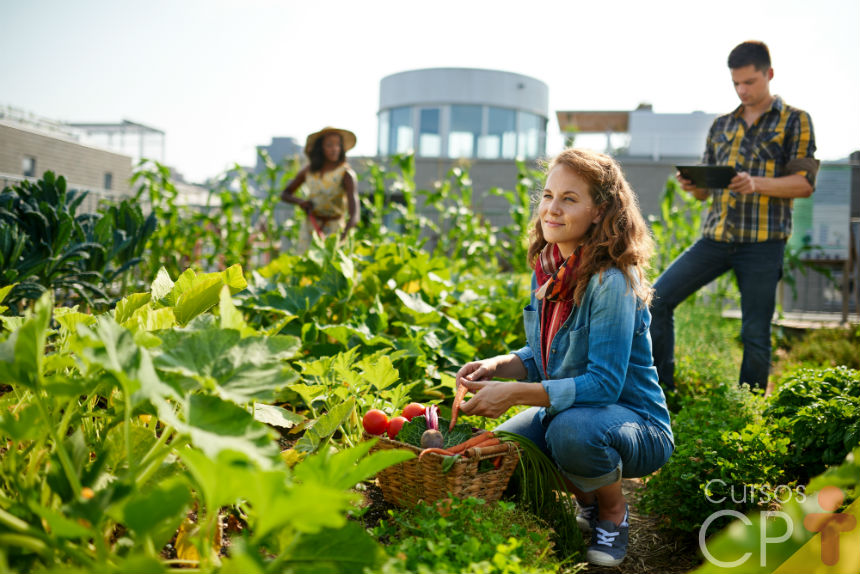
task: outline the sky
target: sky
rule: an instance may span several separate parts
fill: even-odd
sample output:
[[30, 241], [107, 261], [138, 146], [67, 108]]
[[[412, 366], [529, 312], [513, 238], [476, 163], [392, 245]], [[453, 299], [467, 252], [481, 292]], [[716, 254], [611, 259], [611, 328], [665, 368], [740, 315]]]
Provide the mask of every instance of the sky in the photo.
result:
[[438, 67], [467, 67], [503, 70], [535, 77], [549, 85], [548, 154], [558, 152], [563, 144], [554, 113], [559, 110], [631, 110], [645, 101], [658, 113], [727, 112], [739, 105], [726, 64], [727, 53], [742, 40], [759, 39], [769, 44], [775, 73], [770, 90], [812, 115], [820, 160], [837, 160], [860, 148], [860, 0], [725, 0], [715, 3], [686, 0], [521, 0], [436, 0], [429, 2], [394, 0], [327, 1], [245, 0], [0, 0], [0, 104], [65, 122], [137, 122], [166, 131], [165, 162], [193, 181], [202, 181], [238, 164], [254, 165], [257, 145], [268, 145], [273, 137], [294, 137], [300, 141], [327, 124], [355, 131], [359, 142], [350, 155], [376, 155], [380, 79], [405, 70]]

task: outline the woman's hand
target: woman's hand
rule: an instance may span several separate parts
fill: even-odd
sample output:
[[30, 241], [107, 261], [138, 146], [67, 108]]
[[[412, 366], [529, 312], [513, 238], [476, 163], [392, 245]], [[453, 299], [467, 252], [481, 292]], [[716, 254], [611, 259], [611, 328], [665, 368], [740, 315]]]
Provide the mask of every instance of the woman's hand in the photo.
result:
[[467, 387], [469, 391], [475, 393], [473, 397], [461, 404], [460, 409], [462, 413], [493, 418], [497, 418], [504, 414], [510, 407], [516, 404], [511, 392], [517, 383], [482, 380], [474, 381], [463, 379], [463, 385]]
[[462, 381], [476, 381], [492, 379], [496, 374], [498, 363], [496, 358], [490, 358], [477, 361], [473, 361], [465, 365], [457, 372], [456, 377], [457, 384], [460, 385]]

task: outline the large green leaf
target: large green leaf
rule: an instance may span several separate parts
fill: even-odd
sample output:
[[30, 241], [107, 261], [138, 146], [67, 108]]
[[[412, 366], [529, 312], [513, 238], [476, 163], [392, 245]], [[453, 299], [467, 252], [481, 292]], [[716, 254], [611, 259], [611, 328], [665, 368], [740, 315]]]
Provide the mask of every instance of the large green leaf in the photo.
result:
[[301, 415], [277, 406], [258, 403], [254, 404], [254, 418], [259, 421], [276, 427], [289, 429], [306, 421], [305, 417]]
[[175, 285], [168, 272], [165, 267], [161, 267], [158, 271], [155, 279], [150, 287], [151, 297], [153, 301], [157, 301], [169, 306], [173, 305], [175, 301], [168, 298], [172, 293]]
[[189, 321], [218, 304], [220, 291], [224, 283], [219, 273], [201, 277], [191, 286], [184, 290], [178, 298], [174, 307], [174, 312], [180, 325], [186, 325]]
[[185, 516], [186, 509], [191, 501], [191, 494], [187, 482], [176, 476], [167, 479], [156, 486], [143, 492], [136, 492], [125, 505], [123, 511], [123, 523], [139, 537], [151, 537], [155, 548], [162, 548], [174, 533]]
[[75, 344], [79, 353], [91, 370], [102, 369], [114, 377], [122, 387], [126, 397], [130, 397], [132, 409], [144, 402], [150, 403], [156, 410], [160, 419], [167, 424], [177, 426], [181, 424], [175, 413], [175, 404], [182, 402], [175, 391], [158, 377], [151, 356], [147, 350], [138, 346], [131, 332], [116, 323], [114, 319], [108, 315], [99, 316], [97, 325], [92, 329], [82, 325], [78, 328], [82, 338]]
[[[104, 462], [106, 466], [113, 474], [118, 475], [131, 462], [136, 463], [143, 459], [156, 442], [157, 438], [153, 430], [130, 422], [122, 422], [108, 431], [103, 443], [104, 457]], [[130, 436], [131, 451], [127, 453], [125, 441], [127, 430]]]
[[279, 390], [294, 382], [298, 376], [285, 362], [298, 354], [300, 347], [299, 340], [292, 336], [250, 337], [242, 339], [238, 330], [209, 328], [197, 331], [171, 331], [163, 334], [163, 353], [156, 358], [156, 364], [161, 371], [180, 375], [194, 380], [203, 387], [215, 389], [221, 396], [240, 403], [256, 400], [265, 402], [273, 399]]
[[295, 532], [312, 533], [320, 532], [324, 528], [340, 528], [346, 523], [346, 512], [358, 498], [356, 494], [315, 481], [286, 483], [283, 475], [272, 472], [258, 472], [247, 478], [247, 483], [242, 485], [243, 491], [255, 513], [250, 525], [254, 538], [260, 541], [272, 532], [281, 531], [281, 538], [285, 547], [293, 545]]
[[[197, 484], [197, 489], [206, 505], [209, 512], [214, 511], [221, 507], [234, 504], [244, 496], [252, 477], [260, 471], [250, 463], [248, 457], [238, 451], [222, 451], [211, 457], [198, 449], [187, 448], [178, 452], [179, 457], [187, 468]], [[285, 485], [283, 474], [280, 483], [283, 489]]]
[[115, 310], [115, 320], [120, 324], [125, 323], [133, 314], [137, 310], [151, 301], [153, 297], [148, 293], [134, 293], [124, 298], [117, 303]]
[[398, 371], [394, 367], [390, 358], [386, 355], [382, 355], [369, 364], [362, 363], [363, 369], [361, 373], [362, 378], [369, 382], [373, 387], [380, 390], [385, 389], [398, 381], [400, 377]]
[[90, 538], [95, 534], [92, 529], [88, 528], [56, 511], [48, 508], [33, 504], [31, 507], [44, 521], [48, 526], [52, 535], [61, 538]]
[[357, 498], [355, 494], [315, 482], [297, 484], [292, 481], [284, 467], [261, 471], [243, 452], [220, 451], [216, 456], [209, 456], [195, 449], [184, 449], [178, 454], [196, 482], [209, 511], [244, 500], [249, 503], [247, 508], [249, 528], [253, 540], [265, 540], [272, 531], [280, 530], [285, 542], [285, 547], [292, 546], [295, 532], [315, 533], [326, 527], [339, 528], [346, 523], [346, 512]]
[[43, 418], [36, 404], [28, 404], [19, 409], [3, 410], [0, 414], [0, 430], [3, 436], [14, 441], [18, 441], [31, 440], [48, 436], [49, 432], [48, 424]]
[[[14, 288], [16, 284], [12, 283], [14, 284], [7, 285], [3, 287], [0, 287], [0, 302], [2, 302], [6, 297], [10, 291]], [[1, 256], [3, 254], [1, 253], [0, 253]]]
[[436, 308], [424, 301], [420, 293], [410, 294], [396, 288], [395, 293], [405, 307], [415, 315], [429, 315], [435, 317], [439, 316], [439, 313]]
[[0, 343], [0, 381], [35, 389], [40, 385], [43, 373], [43, 366], [47, 333], [53, 307], [51, 293], [46, 293], [39, 298], [34, 307], [33, 313], [20, 328], [12, 332], [8, 339]]
[[356, 325], [337, 324], [335, 325], [319, 325], [319, 330], [331, 337], [346, 347], [352, 347], [359, 341], [364, 344], [370, 346], [380, 346], [393, 347], [394, 343], [388, 338], [380, 336], [374, 335], [366, 324]]
[[220, 327], [223, 329], [233, 329], [239, 331], [242, 337], [252, 336], [258, 334], [256, 330], [248, 325], [242, 313], [233, 303], [229, 286], [223, 285], [219, 294], [219, 305]]
[[211, 458], [215, 458], [221, 451], [234, 451], [243, 453], [262, 468], [270, 468], [278, 453], [274, 431], [265, 425], [255, 420], [252, 414], [235, 404], [210, 395], [195, 395], [190, 396], [186, 404], [186, 428], [194, 445]]
[[177, 325], [177, 321], [172, 307], [162, 307], [154, 310], [150, 305], [144, 305], [135, 310], [129, 319], [121, 324], [126, 328], [136, 333], [142, 331], [148, 332], [169, 329]]
[[247, 282], [244, 277], [242, 268], [239, 264], [235, 264], [222, 271], [221, 273], [224, 284], [230, 288], [231, 293], [235, 294], [247, 287]]
[[196, 276], [189, 270], [183, 273], [177, 281], [173, 293], [177, 296], [174, 310], [178, 321], [182, 325], [186, 325], [190, 320], [213, 307], [219, 303], [221, 287], [225, 285], [230, 288], [231, 294], [243, 290], [247, 285], [239, 265], [235, 265], [222, 272], [218, 272]]
[[385, 554], [377, 542], [356, 522], [348, 522], [342, 528], [336, 529], [329, 528], [313, 534], [303, 534], [296, 545], [288, 552], [285, 565], [305, 574], [351, 574], [376, 568], [384, 558]]
[[414, 453], [405, 449], [389, 449], [378, 451], [368, 455], [369, 451], [378, 439], [373, 439], [359, 443], [354, 447], [342, 450], [333, 454], [322, 452], [306, 458], [295, 470], [295, 475], [297, 479], [308, 482], [317, 482], [345, 490], [352, 488], [360, 482], [373, 478], [380, 470], [415, 457]]
[[335, 406], [327, 413], [319, 417], [312, 427], [306, 430], [304, 436], [295, 444], [295, 449], [299, 451], [310, 452], [316, 451], [323, 440], [331, 436], [338, 428], [350, 415], [355, 407], [355, 399], [351, 397], [349, 399]]
[[262, 558], [259, 553], [252, 550], [244, 539], [240, 538], [231, 540], [229, 556], [222, 560], [222, 564], [218, 571], [221, 574], [265, 574], [265, 570]]

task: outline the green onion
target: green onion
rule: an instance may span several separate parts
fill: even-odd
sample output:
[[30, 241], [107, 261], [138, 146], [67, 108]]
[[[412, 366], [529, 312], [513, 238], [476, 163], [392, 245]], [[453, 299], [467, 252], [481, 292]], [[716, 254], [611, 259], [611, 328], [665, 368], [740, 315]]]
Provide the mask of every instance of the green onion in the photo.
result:
[[550, 524], [556, 532], [556, 544], [560, 554], [567, 556], [582, 554], [584, 547], [581, 532], [577, 526], [575, 503], [556, 464], [528, 438], [510, 432], [494, 431], [501, 440], [516, 442], [520, 448], [520, 461], [509, 486], [509, 492], [515, 492], [514, 496], [521, 505]]

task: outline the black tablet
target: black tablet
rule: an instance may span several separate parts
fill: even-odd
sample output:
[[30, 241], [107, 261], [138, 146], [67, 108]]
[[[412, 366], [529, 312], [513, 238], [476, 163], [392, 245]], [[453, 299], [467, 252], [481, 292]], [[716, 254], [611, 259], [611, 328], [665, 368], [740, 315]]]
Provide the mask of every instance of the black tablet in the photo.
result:
[[729, 184], [732, 178], [737, 175], [735, 169], [729, 166], [703, 165], [677, 165], [676, 168], [683, 178], [690, 180], [698, 187], [703, 189], [714, 188], [726, 188]]

